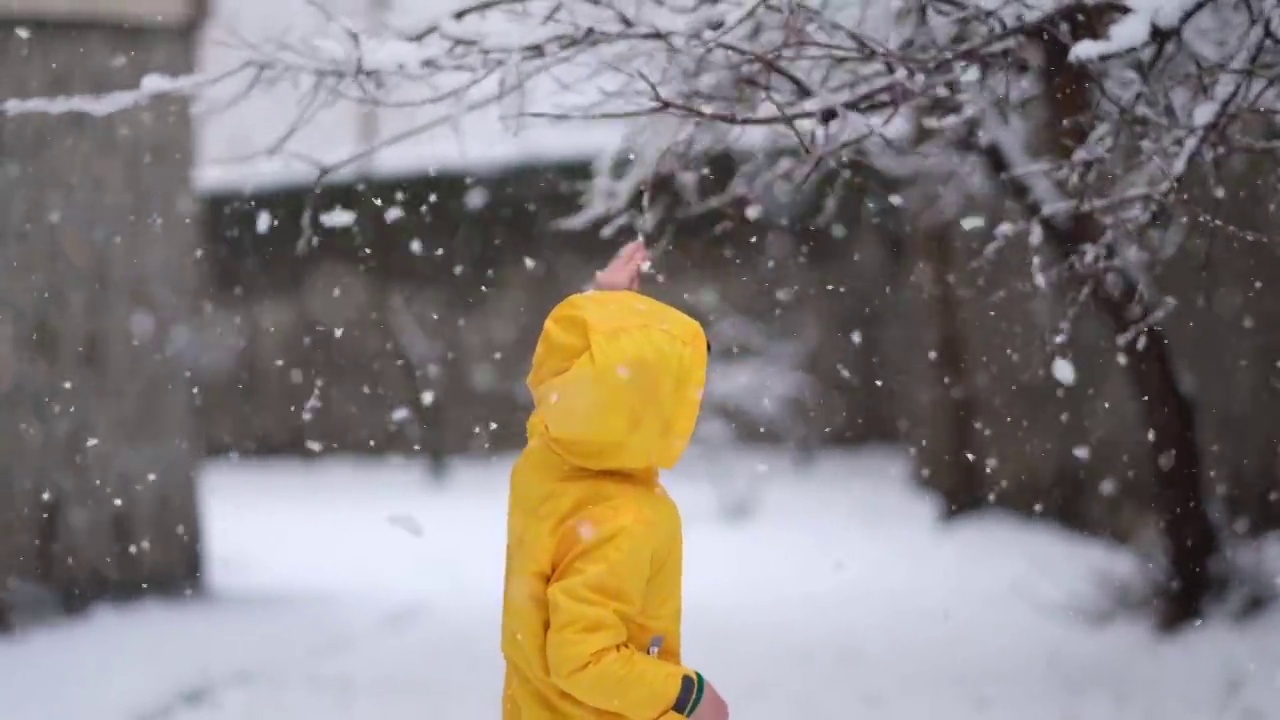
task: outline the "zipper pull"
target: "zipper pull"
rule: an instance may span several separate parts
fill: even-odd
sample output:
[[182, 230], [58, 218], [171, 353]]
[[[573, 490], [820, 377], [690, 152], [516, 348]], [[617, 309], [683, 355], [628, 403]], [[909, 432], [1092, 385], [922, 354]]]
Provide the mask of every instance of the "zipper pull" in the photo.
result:
[[661, 635], [657, 635], [652, 639], [648, 649], [648, 655], [652, 657], [657, 657], [664, 643], [665, 638]]

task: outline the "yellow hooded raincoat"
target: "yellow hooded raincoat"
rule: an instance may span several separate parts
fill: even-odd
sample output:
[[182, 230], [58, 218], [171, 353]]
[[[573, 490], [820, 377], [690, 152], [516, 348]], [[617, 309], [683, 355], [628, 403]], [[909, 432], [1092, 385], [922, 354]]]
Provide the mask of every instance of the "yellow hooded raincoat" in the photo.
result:
[[528, 446], [512, 469], [502, 647], [507, 664], [503, 720], [672, 720], [691, 714], [702, 695], [703, 678], [681, 664], [682, 535], [678, 510], [658, 482], [658, 470], [674, 466], [689, 443], [699, 413], [706, 374], [708, 348], [704, 332], [695, 320], [667, 305], [635, 293], [594, 291], [569, 297], [550, 313], [539, 339], [528, 381], [536, 405], [528, 424]]

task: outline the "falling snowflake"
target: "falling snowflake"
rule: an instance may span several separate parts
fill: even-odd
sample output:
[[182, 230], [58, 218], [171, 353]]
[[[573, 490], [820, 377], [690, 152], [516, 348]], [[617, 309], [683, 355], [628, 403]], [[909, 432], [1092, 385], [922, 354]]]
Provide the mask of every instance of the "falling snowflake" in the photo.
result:
[[130, 330], [133, 337], [134, 341], [139, 343], [149, 341], [154, 335], [157, 328], [157, 321], [154, 315], [144, 310], [138, 309], [131, 313], [129, 319]]
[[1066, 387], [1073, 387], [1076, 383], [1077, 377], [1076, 368], [1071, 360], [1061, 357], [1055, 357], [1052, 361], [1050, 369], [1053, 377], [1062, 385]]
[[347, 228], [354, 225], [358, 216], [355, 211], [339, 206], [337, 206], [329, 210], [320, 214], [318, 219], [321, 225], [326, 228], [332, 229]]
[[314, 418], [317, 410], [321, 408], [323, 404], [320, 398], [321, 387], [323, 386], [323, 381], [317, 378], [314, 384], [312, 393], [304, 405], [301, 412], [301, 418], [304, 423], [309, 422]]
[[255, 229], [258, 235], [266, 235], [274, 225], [274, 219], [270, 211], [266, 209], [259, 209], [256, 215], [255, 222]]
[[464, 197], [464, 204], [467, 209], [474, 212], [484, 209], [489, 203], [490, 199], [490, 193], [484, 186], [474, 186], [467, 191]]

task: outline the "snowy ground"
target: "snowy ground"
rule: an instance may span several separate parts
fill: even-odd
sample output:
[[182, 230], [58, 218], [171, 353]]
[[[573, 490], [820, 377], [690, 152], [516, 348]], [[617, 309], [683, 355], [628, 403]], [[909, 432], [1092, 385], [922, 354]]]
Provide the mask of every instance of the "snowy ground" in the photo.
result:
[[[1157, 639], [1138, 618], [1097, 626], [1076, 612], [1100, 594], [1100, 578], [1127, 567], [1124, 555], [1051, 529], [997, 516], [944, 528], [934, 523], [932, 505], [903, 481], [902, 463], [892, 452], [824, 456], [813, 466], [799, 470], [778, 456], [736, 450], [731, 454], [693, 457], [668, 482], [683, 506], [687, 533], [687, 658], [722, 688], [739, 720], [791, 718], [1050, 720], [1183, 720], [1280, 718], [1280, 615], [1241, 625], [1214, 622], [1175, 639]], [[498, 649], [506, 473], [510, 457], [461, 465], [450, 487], [437, 488], [404, 463], [213, 464], [203, 478], [211, 592], [204, 600], [102, 609], [81, 620], [37, 628], [13, 640], [0, 640], [0, 716], [7, 720], [176, 720], [497, 719], [502, 667]], [[719, 519], [710, 478], [762, 476], [760, 513], [734, 525]]]

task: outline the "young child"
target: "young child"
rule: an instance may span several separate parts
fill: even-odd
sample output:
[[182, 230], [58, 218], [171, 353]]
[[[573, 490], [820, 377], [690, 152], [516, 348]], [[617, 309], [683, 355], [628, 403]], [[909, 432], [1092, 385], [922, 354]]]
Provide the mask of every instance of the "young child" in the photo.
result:
[[636, 292], [648, 255], [641, 240], [626, 246], [597, 277], [593, 290], [566, 298], [546, 319], [527, 380], [536, 406], [528, 422], [528, 444], [511, 473], [502, 647], [506, 663], [503, 720], [588, 720], [626, 718], [632, 720], [729, 720], [726, 703], [701, 675], [681, 663], [682, 529], [677, 509], [658, 481], [658, 470], [674, 467], [688, 445], [700, 410], [708, 357], [707, 339], [699, 323], [677, 310]]

